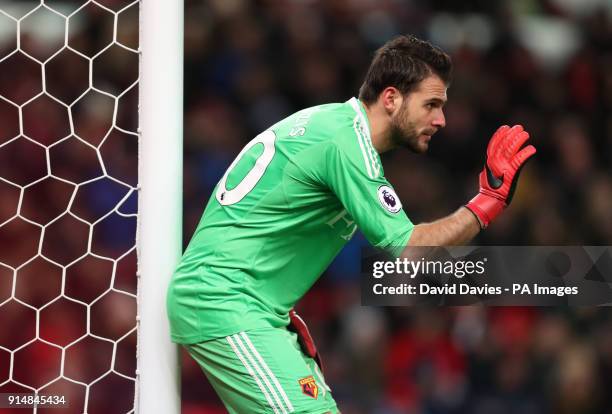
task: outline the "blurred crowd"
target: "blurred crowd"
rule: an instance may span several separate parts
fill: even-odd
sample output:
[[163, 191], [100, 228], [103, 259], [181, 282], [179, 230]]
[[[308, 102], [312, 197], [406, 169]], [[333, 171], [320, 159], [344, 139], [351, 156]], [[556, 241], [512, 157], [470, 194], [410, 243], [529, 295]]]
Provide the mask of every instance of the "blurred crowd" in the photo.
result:
[[[398, 193], [409, 217], [416, 223], [443, 217], [474, 196], [488, 138], [500, 124], [523, 123], [539, 152], [524, 170], [512, 207], [474, 243], [492, 245], [610, 245], [612, 234], [612, 8], [605, 0], [428, 1], [422, 0], [185, 0], [184, 236], [188, 242], [216, 182], [245, 143], [271, 124], [298, 110], [321, 103], [342, 102], [356, 95], [374, 50], [392, 36], [408, 32], [436, 43], [452, 55], [455, 69], [446, 109], [447, 127], [432, 139], [429, 155], [419, 156], [400, 150], [383, 156], [385, 174]], [[72, 16], [67, 48], [62, 48], [64, 19], [44, 7], [21, 22], [21, 51], [5, 59], [16, 47], [16, 22], [0, 13], [0, 74], [0, 124], [0, 263], [0, 378], [0, 392], [26, 392], [22, 384], [39, 387], [58, 377], [63, 357], [64, 375], [49, 388], [72, 396], [70, 412], [82, 412], [86, 397], [90, 413], [126, 412], [132, 408], [135, 361], [135, 299], [135, 270], [134, 244], [137, 168], [137, 118], [137, 55], [128, 49], [138, 48], [138, 9], [125, 0], [103, 0], [88, 5]], [[344, 414], [563, 413], [612, 413], [612, 398], [607, 388], [612, 381], [612, 315], [604, 308], [367, 308], [359, 306], [360, 253], [367, 241], [358, 233], [297, 308], [310, 326], [323, 355], [326, 377]], [[196, 364], [183, 355], [183, 413], [210, 414], [226, 412]], [[19, 18], [39, 2], [2, 0], [0, 8]], [[79, 0], [48, 0], [44, 3], [67, 16], [86, 2]], [[114, 15], [118, 18], [116, 40], [113, 44]], [[86, 74], [92, 63], [92, 85]]]
[[[32, 393], [35, 388], [44, 394], [64, 396], [67, 404], [62, 413], [126, 413], [134, 408], [136, 356], [136, 253], [135, 249], [137, 164], [138, 3], [128, 7], [134, 1], [104, 0], [97, 4], [79, 1], [19, 1], [2, 0], [0, 6], [0, 90], [0, 393]], [[38, 409], [38, 413], [60, 412], [56, 409]], [[4, 400], [0, 412], [16, 412], [4, 407]], [[69, 26], [67, 42], [63, 35]], [[118, 30], [114, 38], [115, 18]]]
[[[264, 129], [293, 112], [317, 104], [345, 101], [356, 95], [374, 50], [396, 34], [411, 33], [434, 42], [452, 55], [455, 69], [446, 107], [447, 126], [433, 138], [426, 157], [399, 150], [383, 156], [385, 174], [395, 188], [409, 217], [416, 223], [447, 215], [474, 195], [488, 139], [499, 125], [521, 123], [530, 133], [539, 153], [524, 169], [512, 207], [473, 243], [492, 245], [610, 245], [612, 240], [612, 50], [612, 7], [605, 1], [536, 0], [459, 2], [407, 0], [263, 1], [186, 1], [185, 40], [185, 242], [190, 238], [215, 184], [243, 145]], [[612, 413], [612, 401], [607, 389], [612, 379], [612, 314], [605, 309], [497, 308], [360, 308], [359, 281], [361, 248], [368, 243], [357, 234], [298, 307], [314, 334], [323, 355], [326, 376], [343, 414], [448, 413]], [[186, 414], [225, 412], [196, 364], [184, 357], [183, 404]]]

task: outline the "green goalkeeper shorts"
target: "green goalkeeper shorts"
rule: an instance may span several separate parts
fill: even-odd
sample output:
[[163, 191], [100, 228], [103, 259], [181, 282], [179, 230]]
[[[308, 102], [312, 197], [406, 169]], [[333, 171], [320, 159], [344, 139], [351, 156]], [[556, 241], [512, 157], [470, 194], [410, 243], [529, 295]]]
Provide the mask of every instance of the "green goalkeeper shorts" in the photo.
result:
[[270, 413], [274, 414], [305, 413], [311, 414], [338, 413], [336, 404], [320, 370], [315, 361], [303, 353], [298, 343], [296, 334], [285, 329], [264, 328], [241, 332], [225, 337], [185, 346], [190, 354], [198, 363], [228, 410], [230, 414]]

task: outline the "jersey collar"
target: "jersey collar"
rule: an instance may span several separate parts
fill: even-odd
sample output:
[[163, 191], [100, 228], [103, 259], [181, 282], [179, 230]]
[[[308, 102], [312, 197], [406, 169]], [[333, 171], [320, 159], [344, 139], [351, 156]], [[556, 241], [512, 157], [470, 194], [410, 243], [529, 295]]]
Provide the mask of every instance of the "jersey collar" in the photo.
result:
[[358, 99], [356, 97], [352, 97], [348, 102], [352, 107], [360, 118], [361, 122], [365, 125], [367, 125], [366, 134], [367, 132], [367, 139], [371, 142], [371, 130], [368, 117], [362, 102]]

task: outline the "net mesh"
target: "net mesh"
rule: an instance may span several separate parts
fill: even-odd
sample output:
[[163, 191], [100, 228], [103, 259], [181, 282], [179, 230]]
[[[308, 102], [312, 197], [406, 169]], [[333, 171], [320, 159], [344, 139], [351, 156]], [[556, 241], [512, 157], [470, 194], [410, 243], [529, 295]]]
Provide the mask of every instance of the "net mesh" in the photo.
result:
[[[135, 244], [138, 180], [137, 172], [138, 38], [139, 0], [58, 1], [42, 0], [38, 2], [4, 2], [0, 4], [0, 196], [0, 393], [39, 393], [65, 396], [69, 404], [62, 413], [109, 413], [134, 412], [136, 356], [136, 249]], [[56, 412], [46, 408], [31, 408], [30, 413]]]

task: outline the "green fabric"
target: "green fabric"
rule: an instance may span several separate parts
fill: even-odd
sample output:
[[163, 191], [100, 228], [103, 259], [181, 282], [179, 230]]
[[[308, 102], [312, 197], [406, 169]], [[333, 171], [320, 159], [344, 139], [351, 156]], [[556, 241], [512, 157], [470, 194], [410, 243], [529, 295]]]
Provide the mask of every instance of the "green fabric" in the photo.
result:
[[[186, 346], [189, 353], [198, 363], [228, 410], [230, 414], [259, 413], [274, 413], [278, 414], [295, 413], [321, 414], [329, 412], [338, 414], [338, 409], [324, 378], [313, 359], [305, 356], [301, 351], [295, 334], [283, 328], [266, 328], [246, 332], [242, 332], [226, 337]], [[316, 393], [307, 394], [303, 391], [300, 380], [316, 385]]]
[[277, 123], [248, 144], [216, 187], [190, 243], [172, 279], [168, 294], [168, 309], [173, 340], [180, 343], [195, 343], [226, 336], [241, 331], [265, 327], [282, 327], [288, 324], [288, 311], [311, 287], [359, 227], [371, 244], [397, 255], [410, 237], [413, 227], [394, 194], [384, 175], [380, 158], [372, 146], [367, 116], [360, 102], [354, 98], [344, 103], [323, 105], [303, 110]]

